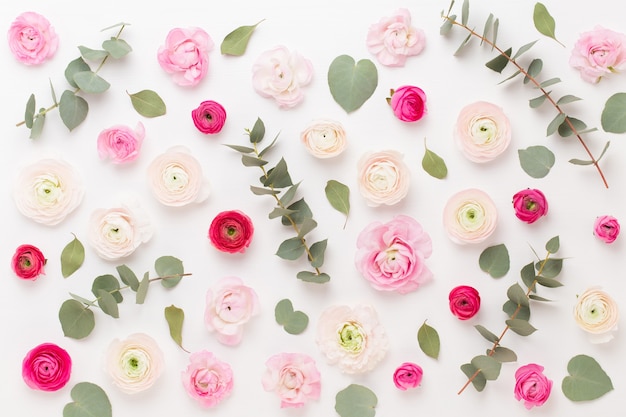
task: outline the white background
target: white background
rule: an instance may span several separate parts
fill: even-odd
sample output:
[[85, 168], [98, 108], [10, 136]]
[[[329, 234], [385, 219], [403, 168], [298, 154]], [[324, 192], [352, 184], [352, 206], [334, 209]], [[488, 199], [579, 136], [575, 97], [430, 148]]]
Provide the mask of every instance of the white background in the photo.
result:
[[[576, 140], [545, 136], [546, 126], [556, 113], [548, 106], [531, 110], [527, 101], [538, 93], [518, 80], [497, 86], [503, 78], [482, 65], [494, 55], [475, 41], [458, 57], [452, 55], [466, 34], [456, 31], [446, 38], [439, 36], [440, 12], [448, 7], [447, 1], [376, 2], [322, 0], [300, 4], [279, 0], [215, 2], [114, 2], [93, 3], [62, 1], [2, 2], [0, 28], [7, 30], [14, 17], [30, 9], [49, 18], [61, 40], [56, 56], [43, 65], [29, 68], [15, 61], [6, 44], [0, 48], [2, 105], [0, 201], [4, 217], [0, 261], [4, 272], [0, 297], [3, 327], [0, 361], [0, 408], [2, 415], [25, 416], [60, 415], [74, 383], [92, 381], [107, 391], [116, 417], [142, 415], [333, 416], [335, 394], [351, 383], [366, 385], [378, 395], [377, 416], [414, 414], [523, 415], [530, 413], [513, 397], [514, 373], [519, 365], [538, 362], [555, 384], [547, 404], [531, 411], [535, 415], [581, 416], [602, 412], [612, 416], [624, 402], [625, 336], [621, 330], [609, 344], [593, 345], [571, 317], [576, 295], [595, 284], [605, 288], [625, 309], [624, 236], [608, 246], [591, 235], [595, 216], [611, 214], [626, 223], [623, 189], [626, 178], [623, 137], [598, 131], [586, 137], [597, 156], [608, 139], [613, 142], [602, 164], [610, 189], [605, 189], [594, 168], [569, 165], [569, 158], [586, 158]], [[573, 94], [585, 99], [567, 108], [589, 125], [599, 127], [603, 104], [612, 93], [626, 90], [626, 74], [612, 75], [597, 85], [586, 84], [567, 63], [578, 34], [599, 24], [618, 31], [623, 28], [623, 5], [615, 0], [544, 2], [556, 20], [556, 35], [566, 48], [536, 32], [532, 22], [533, 1], [471, 1], [470, 24], [481, 30], [490, 11], [500, 18], [499, 42], [504, 48], [540, 39], [521, 62], [540, 56], [544, 61], [543, 79], [558, 77], [564, 82], [553, 87], [556, 95]], [[241, 166], [238, 155], [223, 144], [245, 144], [244, 128], [251, 128], [257, 117], [264, 119], [269, 137], [281, 133], [271, 161], [284, 156], [320, 227], [311, 236], [330, 239], [323, 269], [331, 275], [331, 282], [322, 286], [300, 282], [294, 275], [306, 266], [304, 259], [290, 263], [273, 255], [279, 243], [291, 233], [269, 217], [273, 200], [249, 192], [260, 172]], [[489, 347], [472, 326], [480, 323], [498, 334], [503, 329], [505, 316], [501, 309], [507, 288], [519, 279], [519, 271], [555, 235], [561, 236], [561, 256], [567, 257], [561, 278], [564, 287], [539, 291], [556, 302], [534, 306], [531, 323], [540, 330], [526, 339], [509, 332], [502, 343], [518, 353], [518, 363], [504, 365], [499, 379], [479, 394], [471, 388], [457, 396], [466, 379], [458, 367]], [[376, 292], [354, 269], [356, 235], [373, 220], [388, 221], [397, 213], [416, 217], [433, 239], [433, 256], [426, 261], [436, 277], [431, 283], [407, 295]], [[134, 51], [120, 62], [107, 62], [99, 74], [112, 84], [109, 92], [87, 98], [91, 110], [85, 122], [70, 134], [52, 111], [40, 139], [31, 141], [25, 128], [16, 128], [29, 95], [35, 92], [40, 107], [50, 105], [49, 81], [60, 95], [67, 85], [62, 75], [67, 63], [78, 56], [78, 44], [96, 49], [116, 31], [98, 31], [121, 21], [131, 23], [122, 34]], [[154, 284], [144, 305], [135, 305], [129, 293], [116, 320], [96, 311], [96, 328], [88, 338], [78, 341], [64, 337], [56, 313], [70, 292], [88, 297], [94, 277], [113, 272], [123, 262], [142, 275], [162, 255], [177, 256], [191, 275], [170, 291]], [[373, 303], [392, 341], [388, 354], [374, 371], [351, 377], [326, 364], [314, 341], [318, 315], [327, 305]], [[57, 227], [40, 226], [19, 214], [11, 198], [12, 183], [20, 166], [48, 155], [58, 155], [79, 169], [87, 186], [81, 206]], [[152, 240], [122, 262], [104, 262], [86, 245], [88, 217], [95, 208], [116, 206], [124, 194], [136, 194], [150, 214], [156, 230]], [[182, 342], [191, 352], [207, 348], [232, 366], [236, 383], [231, 396], [208, 413], [187, 396], [179, 380], [189, 356], [170, 339], [162, 309], [173, 304], [186, 311]], [[201, 162], [212, 187], [207, 202], [182, 208], [165, 208], [152, 197], [146, 181], [146, 168], [152, 159], [174, 145], [186, 145]], [[513, 139], [510, 148], [496, 161], [481, 165], [466, 160], [452, 142], [452, 129], [460, 108], [479, 99], [499, 104], [512, 121]], [[312, 60], [315, 73], [302, 105], [285, 111], [253, 91], [250, 68], [259, 54], [280, 43]], [[143, 331], [157, 340], [166, 357], [166, 370], [151, 390], [131, 397], [118, 391], [104, 371], [102, 357], [110, 341]], [[219, 277], [237, 275], [258, 292], [263, 312], [246, 326], [243, 342], [237, 347], [222, 346], [204, 327], [205, 292]], [[279, 409], [279, 398], [262, 390], [261, 377], [266, 359], [279, 352], [304, 352], [314, 357], [322, 375], [322, 397], [300, 409]], [[355, 162], [365, 151], [386, 149], [400, 150], [411, 169], [410, 195], [397, 206], [370, 208], [358, 193]], [[207, 77], [195, 89], [176, 86], [157, 63], [156, 53], [171, 28], [191, 26], [203, 27], [215, 41]], [[474, 246], [458, 246], [449, 240], [442, 227], [442, 209], [451, 194], [472, 186], [490, 193], [499, 211], [498, 228], [488, 241]], [[427, 46], [420, 56], [409, 58], [404, 68], [380, 66], [364, 45], [368, 27], [400, 7], [409, 8], [415, 25], [426, 32]], [[378, 88], [362, 108], [348, 115], [333, 100], [325, 80], [329, 64], [341, 53], [374, 60], [379, 72]], [[43, 342], [54, 342], [67, 349], [75, 363], [67, 387], [53, 393], [32, 391], [21, 380], [21, 360], [29, 349]], [[568, 360], [579, 353], [594, 356], [610, 375], [616, 389], [595, 402], [573, 404], [560, 390]], [[245, 254], [228, 255], [214, 249], [205, 235], [215, 214], [230, 209], [244, 210], [253, 220], [256, 230], [252, 244]], [[128, 166], [116, 166], [98, 159], [95, 142], [99, 131], [115, 124], [135, 125], [142, 120], [147, 130], [140, 158]], [[339, 120], [348, 132], [349, 148], [339, 157], [328, 160], [313, 159], [297, 139], [310, 120], [321, 117]], [[419, 85], [428, 95], [428, 114], [418, 123], [399, 122], [385, 102], [389, 90], [405, 84]], [[27, 242], [40, 248], [48, 259], [46, 275], [34, 282], [21, 281], [11, 272], [10, 259], [16, 247]], [[511, 203], [512, 194], [527, 187], [542, 189], [550, 204], [548, 216], [529, 226], [516, 219]], [[205, 137], [194, 128], [189, 112], [207, 98], [222, 103], [229, 115], [222, 133]], [[556, 155], [556, 165], [545, 179], [531, 179], [519, 166], [517, 149], [546, 144]], [[478, 288], [484, 302], [478, 315], [464, 323], [448, 311], [447, 293], [460, 283]], [[511, 272], [501, 280], [494, 280], [478, 268], [478, 256], [485, 247], [505, 242], [511, 254]], [[289, 335], [274, 322], [273, 306], [284, 297], [311, 317], [309, 328], [299, 336]], [[148, 120], [135, 113], [125, 91], [156, 90], [167, 103], [167, 115]], [[219, 46], [224, 36], [236, 27], [261, 21], [243, 57], [220, 56]], [[87, 247], [85, 265], [67, 280], [60, 275], [60, 251], [75, 233]], [[344, 230], [344, 217], [329, 206], [322, 189], [330, 178], [350, 186], [352, 210]], [[405, 392], [395, 389], [391, 374], [403, 361], [417, 362], [425, 370], [421, 388]], [[438, 361], [425, 356], [417, 346], [416, 331], [425, 320], [439, 331], [442, 343]], [[450, 171], [445, 181], [432, 178], [420, 168], [426, 137], [429, 148], [444, 158]]]

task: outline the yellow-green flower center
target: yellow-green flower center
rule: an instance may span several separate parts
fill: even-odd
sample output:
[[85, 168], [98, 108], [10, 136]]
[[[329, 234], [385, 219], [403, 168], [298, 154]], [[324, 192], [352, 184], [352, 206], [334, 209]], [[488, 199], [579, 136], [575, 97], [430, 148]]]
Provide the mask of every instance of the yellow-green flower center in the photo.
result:
[[356, 323], [351, 322], [347, 322], [342, 327], [339, 332], [339, 341], [342, 348], [346, 350], [354, 353], [358, 353], [362, 351], [364, 347], [365, 342], [365, 338], [364, 333], [361, 327]]

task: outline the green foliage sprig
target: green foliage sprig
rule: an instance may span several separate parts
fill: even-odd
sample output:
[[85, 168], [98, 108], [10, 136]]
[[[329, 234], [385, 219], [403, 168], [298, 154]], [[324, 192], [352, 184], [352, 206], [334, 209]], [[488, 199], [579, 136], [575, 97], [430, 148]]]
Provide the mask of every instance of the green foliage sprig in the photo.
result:
[[122, 290], [129, 289], [136, 293], [135, 298], [137, 304], [143, 304], [145, 300], [150, 283], [158, 281], [166, 288], [172, 288], [178, 284], [183, 277], [191, 275], [191, 273], [185, 273], [182, 261], [172, 256], [161, 256], [155, 262], [154, 267], [157, 277], [149, 278], [149, 272], [145, 272], [141, 281], [137, 277], [135, 273], [126, 265], [120, 265], [116, 267], [119, 278], [111, 274], [101, 275], [95, 278], [92, 285], [92, 293], [96, 298], [92, 300], [70, 293], [71, 298], [67, 300], [61, 305], [58, 316], [65, 336], [76, 339], [81, 339], [87, 337], [95, 327], [95, 317], [92, 308], [98, 307], [106, 314], [114, 318], [119, 318], [119, 311], [118, 304], [123, 301]]
[[291, 227], [297, 235], [284, 241], [279, 245], [276, 255], [287, 260], [296, 260], [306, 253], [307, 258], [314, 271], [303, 270], [297, 273], [297, 278], [307, 282], [324, 283], [330, 281], [330, 276], [320, 270], [324, 262], [324, 255], [327, 245], [327, 239], [321, 240], [309, 245], [306, 236], [317, 227], [317, 223], [313, 218], [313, 213], [303, 197], [296, 200], [296, 195], [300, 182], [294, 184], [289, 173], [286, 161], [282, 157], [273, 168], [266, 168], [268, 162], [264, 157], [276, 142], [278, 134], [268, 146], [261, 150], [258, 146], [265, 136], [265, 124], [258, 117], [252, 129], [246, 129], [246, 133], [249, 137], [252, 147], [236, 145], [225, 145], [242, 154], [242, 162], [245, 167], [257, 167], [263, 172], [259, 179], [261, 186], [250, 186], [251, 191], [256, 195], [271, 195], [277, 204], [269, 214], [270, 219], [279, 218], [284, 226]]
[[[506, 82], [522, 75], [522, 84], [529, 84], [542, 94], [529, 100], [530, 108], [538, 108], [546, 102], [550, 103], [557, 113], [547, 127], [546, 136], [550, 136], [556, 133], [562, 137], [576, 137], [588, 156], [589, 160], [570, 159], [569, 162], [576, 165], [594, 165], [605, 187], [608, 188], [608, 183], [599, 163], [611, 142], [607, 141], [599, 157], [595, 157], [583, 138], [583, 134], [593, 132], [597, 128], [588, 128], [583, 121], [568, 114], [563, 108], [568, 104], [582, 99], [570, 94], [564, 95], [557, 99], [548, 88], [562, 81], [557, 77], [540, 81], [538, 77], [543, 68], [543, 61], [538, 58], [532, 59], [528, 65], [521, 63], [518, 58], [532, 48], [537, 41], [533, 41], [522, 46], [513, 54], [513, 47], [505, 49], [500, 47], [496, 44], [499, 25], [499, 20], [491, 13], [484, 24], [482, 34], [477, 32], [468, 25], [469, 15], [469, 0], [464, 0], [461, 15], [461, 21], [457, 21], [457, 15], [451, 13], [454, 4], [452, 0], [448, 12], [441, 14], [444, 22], [440, 29], [440, 35], [447, 35], [454, 26], [464, 29], [468, 34], [456, 51], [455, 55], [459, 54], [469, 43], [472, 38], [480, 39], [480, 44], [489, 46], [498, 55], [485, 64], [491, 70], [501, 73], [509, 63], [515, 68], [515, 72], [500, 82]], [[554, 19], [550, 15], [545, 7], [538, 3], [534, 10], [533, 19], [536, 27], [539, 32], [556, 40]], [[608, 111], [607, 117], [618, 117], [617, 112]], [[606, 125], [611, 125], [612, 121], [607, 121]]]

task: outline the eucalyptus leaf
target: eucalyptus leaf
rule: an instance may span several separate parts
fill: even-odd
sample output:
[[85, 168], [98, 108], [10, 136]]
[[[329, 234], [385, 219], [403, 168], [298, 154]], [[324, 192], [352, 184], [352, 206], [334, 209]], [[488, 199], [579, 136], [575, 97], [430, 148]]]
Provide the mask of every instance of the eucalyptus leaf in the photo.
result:
[[536, 267], [539, 272], [540, 268], [543, 263], [543, 267], [541, 270], [541, 276], [547, 278], [554, 278], [559, 275], [562, 269], [563, 259], [557, 258], [551, 258], [544, 261], [539, 261], [536, 263]]
[[52, 98], [54, 105], [56, 105], [58, 104], [55, 90], [52, 84], [52, 82], [50, 79], [49, 81], [51, 93]]
[[312, 211], [304, 199], [305, 198], [301, 198], [287, 207], [288, 209], [296, 211], [289, 216], [283, 216], [281, 219], [282, 224], [286, 226], [291, 226], [291, 221], [298, 225], [302, 224], [306, 219], [313, 217]]
[[283, 259], [290, 260], [295, 260], [299, 258], [305, 252], [305, 247], [301, 238], [296, 237], [285, 240], [281, 243], [276, 253], [276, 255]]
[[555, 154], [545, 146], [539, 145], [537, 146], [531, 146], [525, 149], [518, 150], [518, 155], [521, 167], [531, 178], [543, 178], [549, 173], [555, 162]]
[[527, 74], [524, 78], [523, 83], [526, 84], [533, 78], [537, 78], [536, 77], [541, 71], [543, 67], [543, 61], [537, 58], [532, 60], [527, 70]]
[[275, 167], [269, 170], [264, 178], [262, 176], [262, 184], [267, 187], [280, 188], [284, 188], [293, 185], [293, 183], [289, 174], [287, 164], [283, 156], [281, 158]]
[[268, 217], [269, 219], [273, 219], [279, 217], [285, 216], [289, 216], [297, 211], [284, 208], [280, 207], [276, 207], [269, 213]]
[[103, 59], [109, 55], [108, 51], [102, 50], [96, 50], [83, 46], [78, 46], [81, 56], [86, 60], [95, 61], [99, 61]]
[[316, 242], [309, 248], [310, 255], [309, 257], [309, 261], [312, 267], [317, 268], [323, 267], [324, 260], [324, 256], [327, 245], [327, 239]]
[[[334, 180], [329, 180], [325, 187], [325, 194], [327, 199], [333, 208], [346, 216], [346, 223], [350, 210], [350, 191], [349, 187], [342, 183], [338, 181]], [[344, 227], [345, 229], [345, 222]]]
[[69, 293], [70, 296], [74, 299], [87, 306], [89, 306], [93, 307], [97, 306], [97, 303], [92, 301], [85, 298], [72, 293]]
[[601, 115], [601, 125], [604, 131], [611, 133], [626, 133], [626, 92], [612, 94], [606, 102]]
[[274, 190], [266, 188], [253, 186], [250, 186], [250, 190], [256, 195], [276, 195], [280, 193], [280, 191], [278, 190]]
[[350, 385], [336, 394], [335, 403], [335, 411], [342, 417], [374, 417], [376, 413], [377, 399], [376, 395], [368, 388], [364, 386], [356, 384], [350, 384]]
[[132, 50], [131, 46], [123, 39], [116, 38], [112, 38], [105, 41], [102, 44], [103, 49], [109, 53], [111, 57], [115, 59], [119, 59], [129, 54]]
[[462, 7], [462, 11], [461, 18], [462, 25], [467, 25], [467, 23], [469, 16], [469, 0], [464, 0]]
[[247, 167], [261, 167], [267, 164], [269, 162], [260, 158], [244, 154], [241, 157], [242, 164]]
[[174, 305], [170, 305], [164, 309], [164, 315], [168, 325], [171, 338], [175, 341], [178, 346], [185, 350], [182, 344], [182, 329], [184, 321], [184, 311]]
[[309, 282], [321, 284], [328, 282], [330, 280], [330, 276], [325, 273], [320, 273], [318, 274], [314, 272], [310, 271], [301, 271], [297, 273], [297, 278], [305, 282]]
[[224, 145], [232, 149], [241, 153], [252, 153], [254, 152], [254, 148], [244, 146], [236, 145], [226, 144]]
[[136, 304], [143, 304], [147, 295], [147, 294], [149, 287], [150, 282], [149, 278], [149, 274], [150, 273], [146, 272], [143, 278], [140, 282], [139, 286], [136, 293]]
[[115, 298], [112, 294], [107, 291], [103, 289], [97, 289], [96, 291], [97, 301], [98, 305], [104, 313], [114, 318], [119, 318], [119, 313], [118, 304]]
[[499, 362], [513, 362], [517, 361], [517, 355], [511, 350], [505, 347], [497, 346], [494, 351], [491, 355], [493, 358]]
[[561, 112], [551, 121], [547, 128], [546, 132], [546, 136], [550, 136], [556, 132], [559, 126], [563, 123], [567, 116], [566, 114]]
[[64, 248], [61, 253], [61, 258], [60, 256], [62, 276], [65, 278], [69, 277], [81, 267], [85, 258], [85, 249], [82, 243], [75, 236]]
[[166, 114], [166, 106], [163, 100], [155, 91], [145, 89], [135, 93], [128, 94], [131, 100], [131, 103], [134, 109], [142, 116], [150, 118], [158, 117]]
[[485, 355], [480, 355], [475, 357], [471, 360], [471, 364], [477, 369], [479, 369], [481, 374], [488, 380], [493, 380], [497, 379], [500, 373], [502, 363], [498, 361], [492, 357]]
[[[585, 130], [587, 126], [584, 122], [576, 118], [570, 117], [568, 116], [564, 121], [558, 128], [558, 132], [561, 137], [568, 137], [574, 135], [575, 133], [579, 133]], [[570, 122], [574, 129], [573, 130], [568, 121]]]
[[541, 3], [537, 2], [534, 7], [533, 16], [533, 20], [535, 27], [538, 31], [540, 33], [555, 40], [557, 42], [562, 45], [560, 41], [556, 38], [555, 31], [556, 24], [554, 18], [550, 14], [545, 6]]
[[456, 15], [450, 15], [449, 17], [445, 19], [441, 27], [440, 28], [440, 35], [446, 35], [449, 33], [453, 26], [453, 22], [455, 21], [456, 17]]
[[538, 276], [536, 277], [537, 281], [537, 284], [548, 288], [556, 288], [564, 285], [560, 281], [550, 278], [546, 278], [542, 276]]
[[480, 44], [482, 45], [487, 38], [490, 32], [492, 31], [493, 27], [493, 21], [494, 17], [493, 13], [490, 13], [486, 21], [485, 22], [482, 35]]
[[137, 291], [139, 284], [137, 277], [133, 271], [126, 265], [120, 265], [116, 267], [116, 269], [122, 282], [130, 287], [133, 291]]
[[317, 222], [310, 218], [309, 219], [305, 219], [301, 225], [297, 236], [298, 238], [302, 238], [304, 237], [313, 230], [317, 227]]
[[34, 118], [33, 123], [29, 137], [31, 139], [36, 139], [40, 137], [43, 130], [44, 125], [45, 121], [45, 114], [41, 113]]
[[35, 96], [34, 94], [31, 94], [27, 102], [26, 106], [24, 119], [25, 125], [30, 130], [33, 126], [33, 119], [36, 107], [36, 103]]
[[499, 341], [499, 337], [492, 332], [485, 328], [484, 326], [480, 325], [474, 325], [475, 329], [487, 340], [490, 342], [495, 343]]
[[91, 71], [90, 66], [86, 63], [82, 57], [79, 57], [69, 63], [66, 68], [64, 74], [67, 81], [73, 88], [79, 88], [75, 81], [74, 76], [77, 72]]
[[453, 55], [456, 56], [458, 56], [467, 45], [468, 45], [472, 38], [472, 33], [469, 33], [464, 39], [457, 49], [454, 53]]
[[509, 62], [509, 58], [512, 52], [512, 48], [508, 48], [503, 54], [499, 54], [494, 58], [485, 64], [488, 68], [496, 72], [501, 73]]
[[289, 187], [279, 199], [280, 203], [284, 206], [288, 206], [293, 200], [300, 184], [300, 182], [297, 183]]
[[103, 290], [110, 294], [116, 301], [117, 304], [123, 301], [123, 297], [120, 291], [120, 284], [117, 278], [110, 274], [105, 274], [95, 278], [92, 284], [92, 293], [97, 297], [99, 297], [98, 290]]
[[58, 316], [65, 336], [75, 339], [82, 339], [88, 336], [92, 331], [95, 326], [94, 312], [80, 302], [73, 299], [67, 299], [61, 306]]
[[486, 379], [475, 366], [470, 363], [466, 363], [460, 367], [463, 373], [469, 378], [473, 378], [472, 383], [475, 389], [479, 392], [483, 391], [486, 385]]
[[529, 301], [524, 291], [518, 283], [515, 283], [508, 288], [507, 292], [507, 296], [509, 300], [518, 305], [523, 306], [529, 306]]
[[73, 401], [65, 405], [63, 409], [63, 417], [112, 417], [112, 407], [109, 399], [104, 390], [97, 385], [89, 382], [79, 382], [71, 390], [70, 395]]
[[418, 330], [417, 337], [418, 343], [421, 349], [427, 356], [437, 359], [440, 351], [440, 338], [438, 333], [435, 329], [424, 322]]
[[269, 145], [264, 148], [259, 152], [258, 156], [261, 157], [264, 155], [273, 148], [278, 138], [278, 134], [277, 134]]
[[576, 96], [572, 95], [565, 95], [558, 99], [556, 103], [558, 106], [563, 105], [571, 103], [577, 101], [582, 100], [582, 99]]
[[578, 402], [594, 400], [601, 397], [607, 393], [614, 389], [612, 382], [610, 378], [595, 359], [587, 355], [581, 354], [570, 359], [567, 366], [568, 376], [564, 377], [562, 384], [562, 390], [565, 396], [572, 401]]
[[506, 323], [512, 331], [522, 336], [527, 336], [535, 332], [537, 329], [532, 326], [528, 321], [517, 318], [513, 319], [509, 319], [505, 321]]
[[448, 172], [447, 167], [444, 160], [438, 155], [434, 152], [430, 150], [426, 147], [426, 142], [424, 142], [425, 150], [424, 155], [422, 159], [422, 167], [427, 173], [433, 177], [438, 179], [442, 179], [446, 177]]
[[89, 107], [87, 101], [70, 90], [66, 90], [62, 93], [59, 105], [59, 114], [65, 126], [71, 131], [81, 124], [85, 119], [88, 113]]
[[286, 332], [290, 334], [300, 334], [308, 327], [309, 319], [307, 315], [301, 311], [294, 311], [292, 303], [289, 299], [283, 299], [276, 304], [275, 311], [275, 318], [277, 323], [283, 326]]
[[544, 81], [539, 84], [539, 86], [535, 86], [535, 88], [545, 88], [547, 87], [561, 82], [560, 78], [555, 77]]
[[535, 289], [534, 282], [536, 277], [535, 272], [534, 263], [530, 262], [523, 267], [520, 271], [520, 275], [523, 283], [529, 288], [533, 287], [532, 288], [533, 292]]
[[551, 302], [552, 300], [533, 294], [530, 294], [529, 297], [530, 299], [541, 302]]
[[539, 96], [529, 100], [529, 106], [532, 108], [537, 108], [541, 106], [546, 100], [548, 95], [542, 94]]
[[480, 254], [479, 263], [480, 268], [494, 278], [500, 278], [506, 275], [510, 268], [510, 259], [508, 250], [504, 244], [498, 244], [487, 248]]
[[258, 117], [252, 129], [249, 133], [250, 142], [253, 143], [257, 143], [261, 141], [264, 137], [265, 133], [265, 126], [263, 121], [259, 118]]
[[560, 239], [558, 235], [553, 237], [546, 242], [545, 248], [547, 252], [552, 253], [552, 254], [557, 252], [560, 248]]
[[575, 165], [578, 165], [585, 166], [594, 164], [594, 161], [590, 160], [583, 160], [575, 158], [574, 158], [567, 161]]
[[514, 314], [516, 319], [522, 320], [526, 321], [530, 319], [530, 310], [529, 306], [525, 306], [515, 303], [510, 300], [508, 300], [503, 304], [502, 309], [508, 316], [510, 319]]
[[516, 59], [527, 51], [534, 46], [537, 41], [537, 40], [531, 42], [526, 44], [519, 48], [512, 58], [512, 60], [515, 60]]
[[253, 25], [241, 26], [230, 32], [223, 40], [221, 44], [220, 50], [222, 54], [227, 55], [240, 56], [244, 54], [251, 36], [256, 28], [263, 20]]
[[340, 55], [333, 60], [328, 71], [328, 83], [332, 97], [347, 113], [353, 112], [361, 107], [373, 94], [378, 84], [378, 72], [373, 62], [368, 59], [362, 59], [356, 64], [354, 58], [348, 55]]
[[180, 281], [184, 272], [183, 264], [181, 260], [172, 256], [160, 256], [155, 262], [154, 267], [157, 274], [160, 278], [164, 278], [161, 281], [162, 286], [166, 288], [171, 288], [177, 285]]
[[493, 51], [495, 49], [496, 43], [498, 37], [499, 23], [499, 18], [497, 18], [494, 20], [493, 27], [492, 46], [491, 50]]

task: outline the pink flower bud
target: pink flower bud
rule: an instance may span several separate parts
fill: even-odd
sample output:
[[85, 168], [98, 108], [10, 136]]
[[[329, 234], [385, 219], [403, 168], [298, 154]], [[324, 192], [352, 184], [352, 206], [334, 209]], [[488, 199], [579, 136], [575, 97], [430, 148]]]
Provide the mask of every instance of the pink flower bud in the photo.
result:
[[395, 370], [393, 377], [394, 383], [398, 389], [405, 391], [405, 390], [419, 386], [421, 382], [423, 374], [422, 368], [418, 365], [409, 362], [405, 362], [399, 367]]
[[619, 234], [620, 230], [620, 225], [618, 221], [615, 217], [607, 215], [603, 215], [596, 218], [594, 225], [594, 235], [606, 243], [609, 244], [615, 241]]
[[452, 289], [449, 294], [449, 306], [450, 310], [455, 316], [461, 320], [466, 320], [471, 318], [479, 311], [481, 300], [478, 292], [474, 287], [462, 285]]
[[544, 195], [540, 190], [527, 188], [529, 189], [520, 191], [513, 196], [513, 201], [512, 201], [515, 211], [515, 215], [521, 220], [529, 224], [533, 223], [543, 216], [547, 214], [548, 210], [548, 203]]
[[388, 101], [396, 117], [401, 120], [407, 122], [412, 122], [420, 120], [427, 112], [426, 103], [427, 98], [425, 92], [419, 87], [405, 85], [407, 86], [402, 86], [395, 90], [392, 90], [391, 97]]

